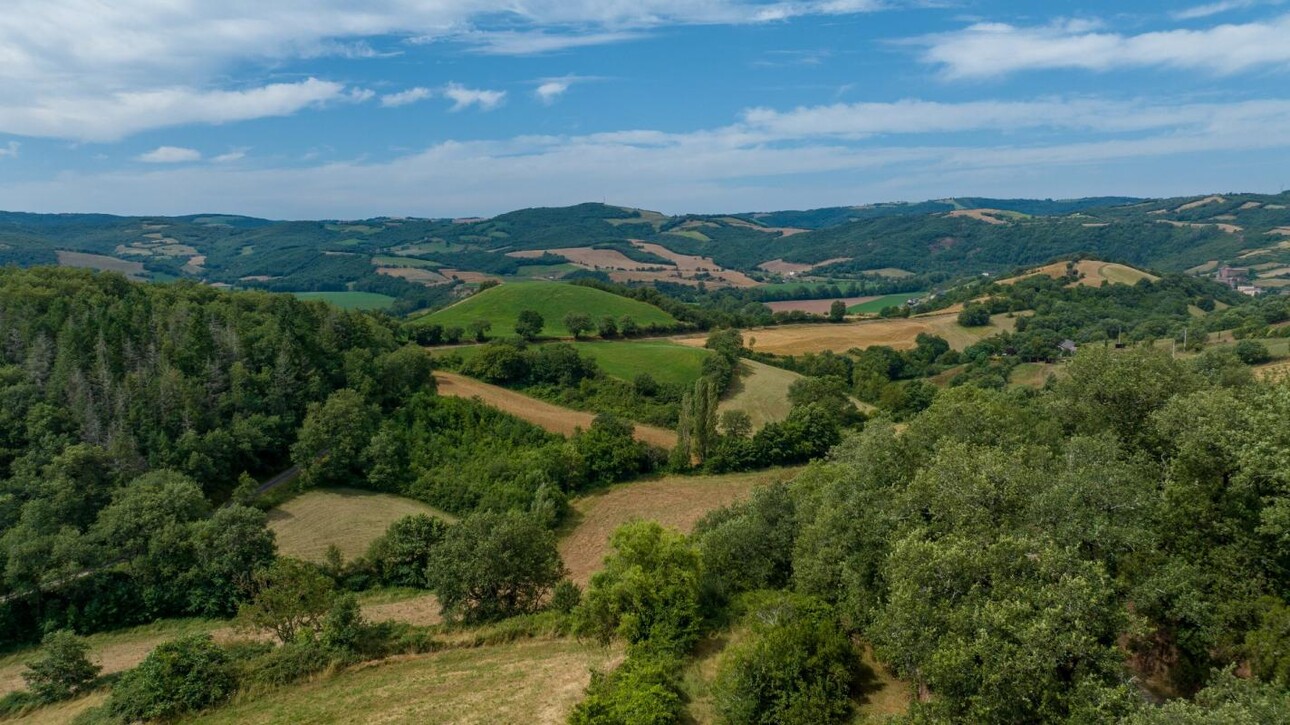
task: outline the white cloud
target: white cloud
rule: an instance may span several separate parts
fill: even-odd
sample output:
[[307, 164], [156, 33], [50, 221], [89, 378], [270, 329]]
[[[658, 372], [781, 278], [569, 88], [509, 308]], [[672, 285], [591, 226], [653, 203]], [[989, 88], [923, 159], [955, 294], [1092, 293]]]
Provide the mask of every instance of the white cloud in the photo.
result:
[[202, 158], [202, 154], [197, 150], [189, 148], [169, 146], [161, 146], [154, 150], [138, 156], [137, 160], [148, 163], [163, 164], [186, 163], [198, 161]]
[[305, 108], [344, 98], [343, 85], [311, 78], [297, 83], [279, 83], [246, 90], [221, 90], [203, 91], [185, 87], [171, 87], [69, 97], [39, 96], [22, 103], [0, 104], [0, 131], [34, 137], [70, 138], [91, 141], [111, 141], [145, 130], [194, 123], [217, 124], [264, 117], [289, 115]]
[[11, 157], [18, 157], [21, 144], [15, 141], [9, 141], [5, 147], [0, 147], [0, 158]]
[[980, 23], [957, 32], [925, 38], [928, 47], [923, 56], [926, 62], [942, 66], [948, 78], [989, 78], [1022, 71], [1049, 69], [1078, 69], [1102, 71], [1125, 67], [1162, 67], [1228, 74], [1264, 67], [1284, 67], [1290, 64], [1290, 14], [1252, 23], [1220, 25], [1200, 30], [1172, 30], [1129, 35], [1096, 31], [1086, 23], [1059, 22], [1045, 26], [1023, 28], [999, 23]]
[[500, 106], [504, 101], [507, 94], [506, 91], [475, 89], [468, 88], [452, 81], [442, 89], [442, 94], [454, 102], [451, 111], [455, 112], [463, 110], [473, 105], [478, 106], [481, 111], [490, 111]]
[[547, 105], [551, 105], [562, 96], [576, 83], [599, 80], [597, 77], [570, 75], [559, 77], [540, 79], [534, 93], [538, 100]]
[[435, 94], [433, 90], [423, 87], [414, 87], [398, 93], [383, 95], [380, 102], [383, 107], [399, 107], [412, 104], [432, 97]]
[[213, 163], [220, 164], [236, 162], [245, 158], [249, 149], [245, 148], [238, 148], [211, 158], [210, 161]]
[[[340, 84], [323, 81], [230, 89], [228, 78], [287, 60], [332, 55], [358, 59], [388, 55], [391, 49], [371, 46], [387, 36], [458, 41], [487, 54], [530, 54], [629, 40], [651, 30], [674, 25], [755, 23], [796, 16], [858, 13], [880, 9], [877, 0], [431, 0], [229, 0], [220, 3], [203, 0], [8, 0], [0, 17], [0, 133], [94, 141], [112, 140], [145, 130], [190, 123], [216, 123], [294, 113], [322, 101], [343, 99]], [[292, 85], [311, 92], [308, 98], [272, 104], [266, 96], [285, 95]], [[224, 109], [240, 95], [242, 101], [259, 100], [263, 105], [243, 103], [235, 114]], [[358, 89], [347, 100], [366, 100], [372, 92]]]
[[[728, 211], [732, 209], [781, 208], [954, 195], [1060, 196], [1115, 193], [1189, 193], [1220, 188], [1271, 188], [1290, 159], [1290, 99], [1222, 103], [1140, 102], [1050, 98], [1026, 102], [935, 103], [927, 101], [811, 107], [778, 111], [754, 108], [730, 125], [678, 134], [646, 129], [567, 136], [525, 136], [493, 141], [446, 141], [386, 162], [356, 160], [277, 168], [209, 165], [103, 173], [69, 173], [41, 182], [0, 181], [0, 195], [10, 206], [45, 211], [78, 211], [90, 206], [119, 214], [198, 213], [214, 209], [282, 218], [346, 218], [378, 215], [467, 216], [537, 205], [559, 205], [601, 198], [668, 211]], [[1077, 137], [1051, 130], [1080, 129]]]
[[1222, 0], [1222, 1], [1185, 8], [1171, 13], [1172, 17], [1179, 20], [1187, 20], [1200, 19], [1237, 10], [1246, 9], [1263, 5], [1277, 5], [1282, 4], [1282, 0]]

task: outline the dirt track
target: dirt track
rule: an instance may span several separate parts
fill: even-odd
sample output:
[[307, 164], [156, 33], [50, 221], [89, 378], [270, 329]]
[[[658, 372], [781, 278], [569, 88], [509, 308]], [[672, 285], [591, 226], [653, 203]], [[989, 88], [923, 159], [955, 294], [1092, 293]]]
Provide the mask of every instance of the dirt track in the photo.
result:
[[[438, 392], [442, 395], [465, 398], [478, 398], [484, 403], [502, 410], [551, 432], [563, 435], [571, 435], [578, 429], [589, 429], [596, 416], [592, 413], [568, 409], [506, 389], [453, 373], [436, 370], [435, 375], [438, 382]], [[642, 442], [667, 449], [674, 447], [677, 439], [675, 432], [661, 428], [639, 424], [635, 424], [635, 437]]]

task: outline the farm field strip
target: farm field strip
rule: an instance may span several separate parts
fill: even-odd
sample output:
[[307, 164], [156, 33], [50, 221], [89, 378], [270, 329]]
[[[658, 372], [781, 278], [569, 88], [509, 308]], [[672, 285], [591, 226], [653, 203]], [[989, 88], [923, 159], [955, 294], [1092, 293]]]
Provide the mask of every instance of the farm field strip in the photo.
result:
[[[918, 317], [871, 320], [849, 323], [793, 325], [745, 330], [745, 339], [750, 348], [775, 354], [792, 355], [830, 351], [842, 353], [852, 348], [863, 348], [878, 345], [890, 346], [896, 349], [910, 349], [916, 346], [916, 337], [920, 332], [942, 336], [955, 350], [962, 350], [980, 340], [1003, 331], [1014, 329], [1016, 320], [1001, 314], [993, 316], [989, 326], [966, 328], [957, 323], [957, 314], [942, 314]], [[704, 337], [688, 336], [676, 338], [681, 344], [701, 346], [707, 341]]]
[[[548, 431], [562, 435], [572, 435], [578, 429], [589, 430], [596, 416], [588, 412], [571, 410], [506, 389], [453, 373], [436, 370], [434, 374], [438, 382], [438, 393], [442, 395], [465, 398], [479, 398], [482, 402], [534, 424]], [[676, 432], [661, 428], [635, 423], [635, 438], [645, 443], [667, 449], [674, 447], [677, 439]]]

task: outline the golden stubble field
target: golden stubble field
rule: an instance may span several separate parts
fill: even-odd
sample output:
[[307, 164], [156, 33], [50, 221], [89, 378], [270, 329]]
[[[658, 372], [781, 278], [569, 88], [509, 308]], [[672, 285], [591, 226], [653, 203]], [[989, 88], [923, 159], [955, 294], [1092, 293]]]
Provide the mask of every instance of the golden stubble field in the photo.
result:
[[[966, 328], [957, 323], [957, 311], [915, 317], [871, 320], [849, 323], [796, 325], [754, 329], [744, 331], [745, 344], [758, 351], [784, 355], [796, 355], [829, 351], [841, 353], [851, 349], [882, 345], [898, 349], [911, 349], [916, 346], [916, 338], [921, 333], [937, 335], [945, 339], [955, 350], [961, 350], [980, 340], [1003, 331], [1014, 330], [1016, 320], [1005, 315], [994, 315], [989, 326]], [[704, 346], [707, 336], [689, 336], [676, 339], [680, 343], [693, 346]]]

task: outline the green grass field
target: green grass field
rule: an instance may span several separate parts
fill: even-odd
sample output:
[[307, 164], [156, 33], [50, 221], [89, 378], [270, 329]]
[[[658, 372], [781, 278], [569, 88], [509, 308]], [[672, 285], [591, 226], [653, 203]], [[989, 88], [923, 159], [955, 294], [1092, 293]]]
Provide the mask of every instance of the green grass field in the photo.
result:
[[574, 264], [558, 264], [556, 265], [524, 265], [519, 267], [516, 272], [515, 276], [521, 278], [537, 278], [558, 277], [565, 274], [582, 269]]
[[301, 299], [313, 301], [324, 301], [346, 310], [371, 310], [386, 309], [395, 301], [393, 297], [376, 293], [347, 291], [337, 292], [300, 292], [292, 293]]
[[438, 269], [441, 265], [434, 261], [411, 257], [392, 255], [379, 255], [372, 258], [374, 263], [381, 266], [398, 267], [423, 268]]
[[848, 313], [865, 313], [876, 314], [886, 307], [896, 305], [902, 305], [910, 299], [919, 297], [926, 293], [918, 292], [908, 292], [884, 296], [849, 308]]
[[589, 287], [551, 282], [514, 282], [500, 285], [472, 296], [447, 308], [419, 318], [414, 324], [437, 324], [466, 328], [474, 320], [487, 320], [492, 323], [492, 335], [497, 336], [511, 336], [520, 311], [527, 309], [536, 310], [545, 319], [544, 336], [565, 337], [571, 336], [561, 320], [570, 312], [584, 312], [596, 320], [607, 315], [617, 318], [630, 315], [642, 328], [652, 324], [664, 329], [672, 329], [680, 325], [672, 316], [654, 306]]
[[[581, 353], [592, 356], [606, 374], [629, 382], [642, 372], [648, 373], [659, 382], [690, 385], [701, 376], [703, 362], [711, 353], [705, 349], [679, 345], [667, 341], [598, 341], [570, 343]], [[482, 350], [483, 346], [468, 346], [436, 350], [436, 354], [456, 354], [468, 361]]]

